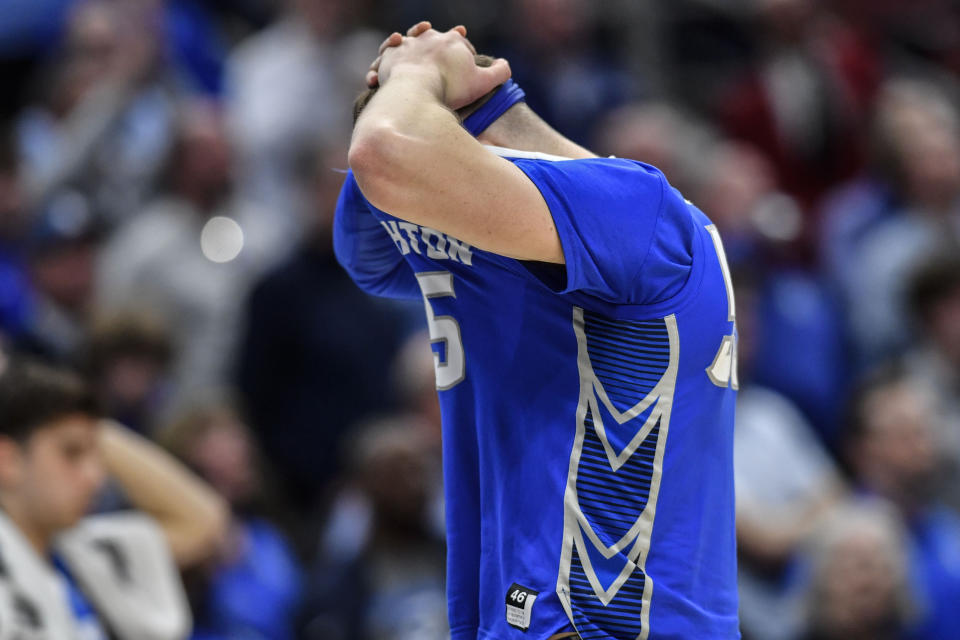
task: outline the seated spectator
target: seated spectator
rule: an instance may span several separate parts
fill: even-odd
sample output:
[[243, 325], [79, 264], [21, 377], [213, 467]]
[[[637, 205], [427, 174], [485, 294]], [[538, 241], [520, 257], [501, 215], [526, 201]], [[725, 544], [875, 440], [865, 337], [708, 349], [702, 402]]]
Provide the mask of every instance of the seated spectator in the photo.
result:
[[513, 75], [526, 92], [526, 98], [532, 109], [553, 126], [578, 143], [587, 143], [591, 125], [607, 112], [636, 98], [640, 91], [641, 78], [627, 71], [621, 58], [604, 36], [610, 32], [611, 25], [605, 25], [599, 4], [583, 0], [520, 0], [506, 4], [509, 18], [498, 20], [504, 28], [505, 42], [497, 47], [498, 53], [510, 60]]
[[937, 407], [947, 424], [947, 445], [955, 479], [950, 484], [951, 490], [946, 494], [951, 503], [960, 511], [960, 258], [956, 255], [934, 256], [915, 272], [909, 286], [908, 297], [919, 335], [919, 345], [906, 359], [907, 367], [913, 377], [925, 385], [934, 395]]
[[903, 353], [911, 344], [906, 292], [910, 275], [929, 254], [940, 252], [958, 252], [960, 245], [960, 118], [953, 105], [939, 88], [916, 81], [895, 81], [888, 89], [892, 96], [884, 142], [889, 182], [896, 196], [892, 212], [875, 216], [859, 234], [859, 239], [844, 252], [845, 262], [835, 276], [843, 289], [844, 300], [856, 357], [861, 370]]
[[896, 513], [882, 502], [870, 500], [851, 503], [837, 510], [816, 531], [809, 545], [810, 577], [803, 614], [808, 627], [803, 640], [895, 640], [907, 638], [906, 630], [912, 618], [912, 594], [909, 575], [909, 562], [902, 524]]
[[936, 93], [930, 95], [929, 87], [919, 83], [892, 78], [883, 84], [872, 107], [869, 130], [868, 159], [865, 173], [836, 187], [826, 195], [820, 205], [819, 259], [831, 282], [842, 291], [850, 291], [857, 268], [857, 250], [865, 237], [884, 221], [899, 214], [904, 192], [914, 168], [905, 165], [906, 159], [902, 149], [906, 124], [925, 113], [924, 103], [928, 105], [938, 100]]
[[960, 24], [960, 7], [948, 0], [922, 0], [910, 3], [895, 2], [878, 2], [874, 0], [840, 0], [830, 3], [831, 11], [874, 42], [882, 43], [887, 60], [896, 60], [897, 65], [912, 69], [927, 67], [931, 65], [941, 66], [944, 73], [957, 73], [960, 58], [960, 41], [953, 30], [954, 25]]
[[897, 508], [906, 526], [911, 581], [915, 585], [918, 617], [914, 631], [914, 638], [934, 640], [960, 637], [960, 529], [960, 518], [938, 500], [938, 485], [942, 482], [944, 455], [932, 402], [913, 380], [896, 368], [874, 373], [854, 396], [847, 426], [847, 454], [856, 484], [863, 493], [886, 499]]
[[[93, 393], [74, 375], [33, 362], [18, 361], [10, 363], [0, 376], [0, 549], [3, 571], [0, 577], [0, 634], [4, 638], [127, 640], [183, 638], [191, 625], [185, 597], [176, 570], [204, 562], [217, 548], [225, 531], [225, 505], [211, 490], [157, 448], [115, 423], [101, 422]], [[112, 476], [140, 512], [116, 513], [83, 517], [106, 475]]]
[[744, 273], [738, 273], [736, 279], [740, 383], [734, 437], [734, 475], [737, 497], [738, 586], [740, 597], [741, 628], [747, 637], [766, 640], [793, 639], [802, 624], [798, 604], [800, 581], [799, 567], [802, 548], [810, 535], [843, 495], [844, 485], [838, 469], [810, 424], [788, 398], [756, 381], [754, 371], [761, 327], [755, 281]]
[[389, 383], [390, 366], [415, 313], [417, 328], [424, 326], [422, 301], [404, 301], [406, 306], [373, 298], [358, 288], [335, 259], [332, 244], [333, 215], [343, 176], [331, 168], [345, 165], [343, 155], [321, 150], [314, 158], [311, 180], [313, 222], [290, 258], [259, 280], [245, 304], [245, 328], [237, 352], [238, 382], [256, 436], [281, 479], [284, 493], [304, 513], [315, 511], [317, 504], [330, 498], [330, 482], [340, 474], [337, 448], [346, 430], [354, 424], [393, 407]]
[[761, 279], [758, 288], [755, 361], [753, 374], [756, 380], [768, 388], [776, 390], [791, 400], [811, 423], [821, 440], [832, 448], [837, 445], [838, 425], [849, 384], [849, 367], [842, 332], [843, 319], [835, 300], [815, 277], [801, 271], [768, 269], [758, 273]]
[[27, 260], [30, 288], [30, 293], [25, 326], [14, 341], [18, 349], [47, 359], [65, 363], [72, 362], [82, 344], [94, 297], [95, 286], [94, 267], [100, 236], [89, 201], [79, 193], [70, 191], [57, 194], [33, 221], [26, 238]]
[[838, 180], [852, 175], [861, 167], [860, 123], [876, 89], [878, 64], [875, 53], [859, 35], [847, 25], [832, 19], [822, 3], [811, 0], [758, 0], [749, 4], [755, 19], [759, 58], [742, 80], [732, 86], [715, 108], [727, 132], [734, 137], [754, 144], [773, 162], [780, 186], [799, 201], [804, 212], [814, 205], [823, 192]]
[[356, 485], [371, 505], [371, 519], [369, 532], [363, 545], [352, 553], [321, 558], [314, 571], [303, 614], [300, 637], [306, 640], [442, 640], [449, 637], [446, 615], [444, 543], [430, 531], [428, 514], [435, 471], [431, 469], [430, 443], [416, 424], [403, 420], [386, 419], [366, 426], [353, 443], [351, 473]]
[[723, 138], [708, 124], [673, 104], [650, 102], [627, 105], [614, 111], [600, 123], [594, 134], [596, 150], [601, 154], [636, 159], [653, 165], [665, 173], [671, 184], [699, 205], [716, 225], [724, 240], [725, 253], [731, 262], [756, 259], [774, 253], [782, 257], [803, 230], [801, 212], [795, 200], [778, 190], [777, 180], [771, 162], [752, 145]]
[[231, 150], [221, 110], [212, 103], [196, 101], [183, 106], [173, 146], [167, 190], [112, 235], [100, 253], [97, 273], [98, 301], [105, 310], [136, 307], [156, 314], [166, 323], [178, 348], [171, 363], [175, 391], [224, 385], [237, 332], [240, 308], [250, 285], [271, 258], [278, 241], [268, 222], [232, 199]]
[[11, 133], [0, 119], [0, 341], [8, 342], [24, 331], [29, 322], [30, 288], [23, 258], [23, 236], [27, 220], [24, 190], [20, 164]]
[[159, 320], [151, 315], [131, 310], [104, 315], [93, 322], [81, 359], [85, 371], [94, 388], [103, 411], [109, 416], [140, 433], [151, 433], [169, 400], [168, 386], [169, 366], [173, 351], [172, 341], [166, 328]]
[[[593, 134], [593, 140], [597, 153], [638, 160], [653, 165], [662, 171], [672, 185], [684, 193], [693, 193], [697, 190], [699, 179], [704, 171], [704, 157], [716, 144], [716, 133], [706, 124], [672, 103], [651, 101], [626, 104], [614, 110], [601, 120]], [[746, 172], [746, 180], [757, 179], [763, 180], [766, 176], [756, 176], [751, 172]], [[710, 211], [711, 220], [714, 214]]]
[[151, 2], [113, 2], [109, 0], [72, 1], [62, 46], [49, 75], [39, 82], [40, 102], [27, 105], [17, 122], [20, 149], [23, 157], [26, 194], [31, 207], [39, 206], [55, 193], [66, 188], [76, 190], [89, 199], [94, 210], [110, 225], [125, 219], [140, 208], [154, 186], [168, 152], [174, 117], [174, 102], [163, 59], [160, 24]]
[[350, 25], [356, 4], [346, 0], [287, 0], [276, 4], [281, 13], [275, 22], [244, 40], [230, 52], [225, 71], [225, 98], [238, 159], [238, 187], [245, 198], [273, 212], [277, 222], [292, 230], [291, 240], [303, 229], [295, 224], [311, 216], [309, 194], [303, 190], [302, 177], [303, 164], [317, 146], [335, 144], [351, 131], [350, 106], [354, 97], [363, 87], [361, 81], [370, 63], [368, 52], [373, 50], [384, 36], [364, 26]]
[[697, 203], [703, 203], [704, 210], [716, 225], [724, 240], [725, 252], [731, 262], [764, 260], [780, 264], [796, 257], [796, 251], [791, 248], [804, 232], [801, 210], [793, 198], [779, 190], [769, 161], [756, 149], [745, 143], [719, 140], [708, 149], [700, 151], [701, 174], [691, 195]]
[[[431, 469], [434, 473], [430, 502], [427, 508], [427, 528], [442, 539], [445, 531], [443, 481], [441, 466], [442, 439], [441, 432], [441, 412], [436, 389], [435, 361], [428, 333], [424, 331], [411, 335], [400, 349], [391, 367], [391, 387], [406, 421], [418, 432], [414, 437], [423, 439], [424, 454], [432, 459]], [[327, 512], [322, 534], [320, 554], [326, 558], [359, 553], [367, 542], [372, 522], [372, 509], [368, 496], [356, 482], [348, 482], [340, 487]], [[348, 433], [346, 442], [353, 443]]]
[[201, 475], [229, 503], [233, 513], [225, 541], [217, 556], [187, 574], [186, 579], [195, 619], [194, 640], [232, 640], [236, 638], [274, 640], [292, 639], [292, 615], [299, 600], [301, 576], [297, 560], [285, 537], [272, 520], [278, 509], [279, 496], [274, 494], [249, 431], [229, 402], [214, 401], [195, 406], [165, 428], [159, 435], [161, 442], [173, 453]]

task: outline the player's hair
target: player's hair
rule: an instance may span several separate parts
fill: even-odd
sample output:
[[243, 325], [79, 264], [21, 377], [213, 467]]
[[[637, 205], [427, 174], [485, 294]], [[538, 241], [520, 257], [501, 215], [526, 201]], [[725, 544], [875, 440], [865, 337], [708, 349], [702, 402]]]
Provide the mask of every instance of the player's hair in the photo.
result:
[[[379, 87], [370, 87], [363, 91], [356, 99], [353, 106], [353, 123], [355, 125], [360, 115], [373, 97], [378, 92]], [[459, 117], [463, 120], [487, 101], [499, 88], [498, 86], [475, 102], [456, 111]], [[478, 53], [475, 57], [475, 62], [477, 66], [486, 68], [492, 66], [494, 58], [490, 56]]]
[[11, 361], [0, 375], [0, 436], [5, 436], [23, 443], [35, 432], [65, 417], [78, 414], [97, 418], [101, 413], [94, 393], [80, 377], [70, 371], [45, 364], [35, 360], [24, 359]]

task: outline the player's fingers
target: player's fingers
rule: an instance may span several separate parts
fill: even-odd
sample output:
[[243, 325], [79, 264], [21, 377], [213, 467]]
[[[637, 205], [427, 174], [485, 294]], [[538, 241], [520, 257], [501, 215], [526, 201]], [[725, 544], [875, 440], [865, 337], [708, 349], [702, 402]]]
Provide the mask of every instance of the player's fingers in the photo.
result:
[[466, 28], [462, 25], [458, 25], [450, 30], [448, 33], [457, 35], [461, 41], [465, 43], [470, 50], [473, 55], [477, 55], [476, 50], [473, 45], [466, 37]]
[[432, 24], [428, 21], [422, 21], [409, 28], [407, 32], [407, 36], [412, 37], [416, 37], [428, 30], [432, 28]]
[[382, 41], [378, 48], [378, 53], [382, 53], [383, 50], [389, 46], [390, 46], [390, 42], [394, 39], [398, 32], [394, 32]]
[[381, 54], [388, 48], [394, 46], [399, 46], [402, 42], [403, 36], [398, 32], [394, 32], [383, 41], [379, 48], [378, 53]]
[[377, 75], [382, 58], [381, 54], [372, 62], [365, 77], [366, 82], [369, 87], [375, 86], [378, 84]]
[[504, 83], [511, 78], [512, 71], [507, 60], [503, 58], [497, 58], [490, 67], [477, 69], [489, 84], [491, 88]]

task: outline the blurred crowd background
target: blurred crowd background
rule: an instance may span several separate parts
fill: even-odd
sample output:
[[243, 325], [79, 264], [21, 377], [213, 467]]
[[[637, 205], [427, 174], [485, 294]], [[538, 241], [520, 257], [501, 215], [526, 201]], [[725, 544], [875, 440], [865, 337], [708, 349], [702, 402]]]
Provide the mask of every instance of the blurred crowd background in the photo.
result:
[[[329, 227], [346, 163], [352, 103], [382, 37], [426, 17], [443, 29], [462, 22], [480, 51], [508, 58], [531, 106], [556, 128], [597, 152], [651, 162], [718, 224], [734, 274], [740, 342], [740, 392], [735, 439], [742, 631], [746, 640], [960, 638], [960, 4], [951, 0], [272, 0], [0, 0], [0, 353], [26, 353], [75, 368], [95, 387], [110, 416], [167, 447], [212, 484], [234, 508], [233, 533], [219, 558], [184, 574], [200, 639], [441, 639], [446, 637], [439, 417], [422, 307], [369, 298], [354, 286], [333, 258]], [[100, 508], [115, 509], [125, 498], [109, 491]]]

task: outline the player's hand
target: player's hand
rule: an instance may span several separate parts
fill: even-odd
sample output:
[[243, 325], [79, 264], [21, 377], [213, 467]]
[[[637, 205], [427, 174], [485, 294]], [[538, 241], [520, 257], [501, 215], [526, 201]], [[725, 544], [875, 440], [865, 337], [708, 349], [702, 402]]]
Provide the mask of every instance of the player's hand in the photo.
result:
[[[387, 48], [391, 47], [398, 46], [402, 43], [403, 37], [399, 32], [393, 32], [380, 45], [377, 56], [371, 64], [366, 75], [366, 83], [369, 88], [375, 87], [379, 85], [378, 69], [382, 59], [382, 54]], [[419, 24], [429, 24], [427, 21]]]
[[[398, 32], [392, 32], [381, 44], [378, 51], [378, 55], [371, 64], [365, 78], [367, 86], [371, 88], [379, 85], [379, 81], [378, 72], [383, 53], [387, 48], [398, 46], [403, 42], [403, 36]], [[431, 22], [427, 21], [422, 21], [410, 27], [406, 33], [406, 37], [417, 37], [432, 28]], [[467, 28], [461, 24], [452, 29], [458, 32], [466, 39], [467, 34]], [[475, 55], [476, 51], [472, 44], [467, 39], [467, 43]]]
[[380, 84], [386, 84], [394, 70], [419, 73], [437, 94], [437, 98], [453, 110], [470, 104], [510, 78], [511, 72], [507, 60], [497, 59], [490, 68], [476, 66], [474, 49], [464, 36], [465, 29], [456, 28], [442, 33], [429, 28], [415, 37], [403, 38], [399, 45], [391, 46], [388, 39], [381, 55], [377, 75]]

